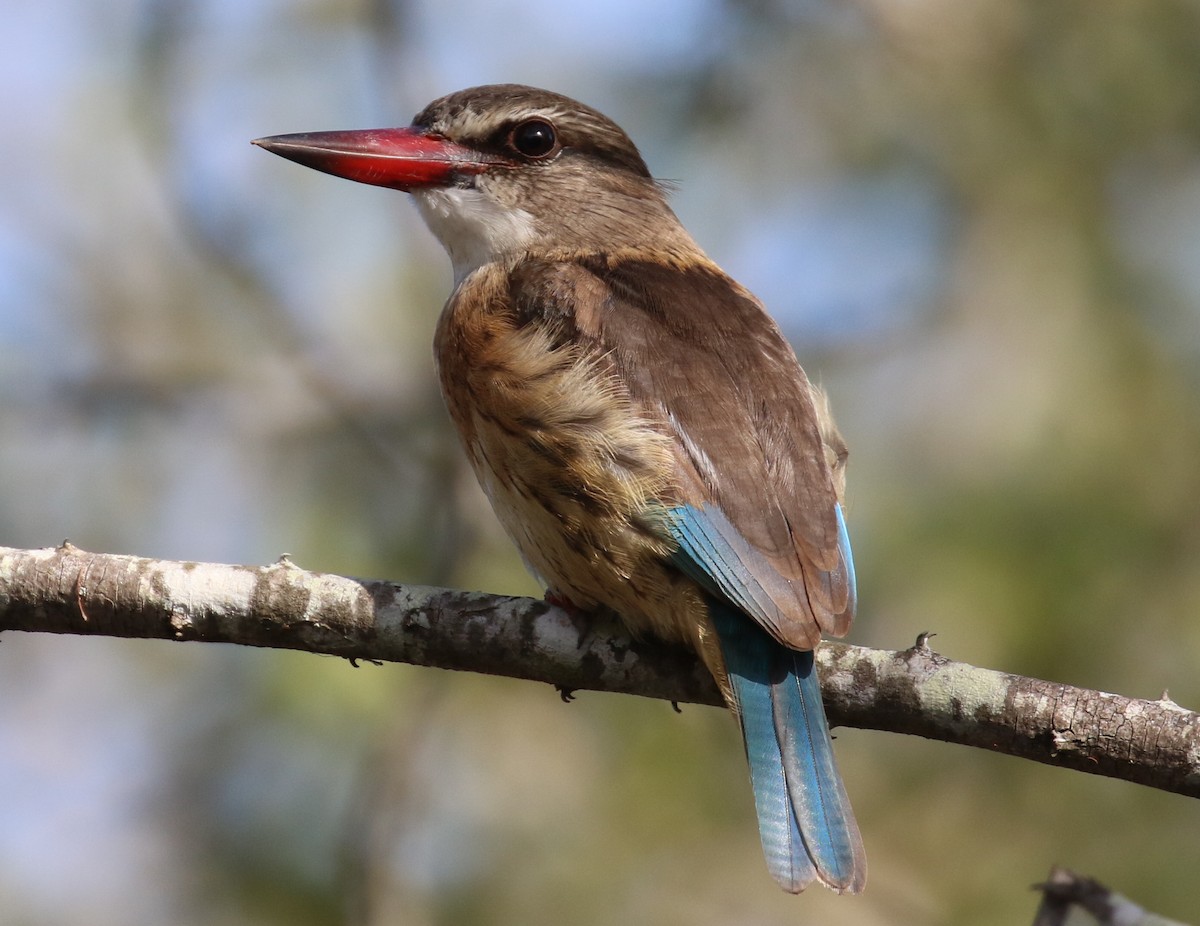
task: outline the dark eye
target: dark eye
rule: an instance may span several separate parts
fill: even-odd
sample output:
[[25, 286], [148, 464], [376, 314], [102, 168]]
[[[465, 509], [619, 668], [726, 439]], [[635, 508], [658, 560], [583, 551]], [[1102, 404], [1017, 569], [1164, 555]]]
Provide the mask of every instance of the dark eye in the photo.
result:
[[511, 132], [510, 143], [515, 150], [526, 157], [535, 158], [543, 158], [554, 152], [557, 147], [556, 133], [553, 126], [548, 122], [537, 119], [531, 119], [516, 126]]

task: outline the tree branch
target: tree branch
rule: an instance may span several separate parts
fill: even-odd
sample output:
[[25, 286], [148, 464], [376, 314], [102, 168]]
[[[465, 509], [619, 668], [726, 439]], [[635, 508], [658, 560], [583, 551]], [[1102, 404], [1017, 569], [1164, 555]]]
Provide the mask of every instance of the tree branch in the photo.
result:
[[[1054, 865], [1046, 882], [1033, 886], [1044, 894], [1032, 926], [1067, 926], [1072, 922], [1093, 922], [1099, 926], [1185, 926], [1185, 924], [1163, 918], [1151, 913], [1097, 881]], [[1072, 913], [1077, 910], [1086, 912], [1089, 916], [1076, 919]]]
[[[88, 553], [66, 544], [58, 548], [27, 551], [0, 547], [0, 630], [222, 642], [488, 673], [551, 683], [565, 692], [580, 689], [628, 693], [681, 702], [721, 704], [716, 687], [693, 653], [683, 648], [632, 640], [615, 622], [572, 615], [543, 601], [342, 577], [305, 571], [284, 559], [268, 567], [229, 566]], [[1148, 701], [1017, 676], [950, 661], [929, 648], [923, 635], [911, 649], [894, 653], [826, 641], [817, 653], [827, 710], [834, 724], [904, 733], [984, 748], [1049, 764], [1122, 779], [1191, 796], [1200, 796], [1200, 716], [1163, 698]]]

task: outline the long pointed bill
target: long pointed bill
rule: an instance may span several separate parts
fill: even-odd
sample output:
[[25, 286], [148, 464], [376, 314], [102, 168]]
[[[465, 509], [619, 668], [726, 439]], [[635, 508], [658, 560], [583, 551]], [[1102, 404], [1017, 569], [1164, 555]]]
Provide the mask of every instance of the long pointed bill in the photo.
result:
[[415, 128], [341, 131], [291, 134], [256, 139], [252, 143], [280, 156], [317, 170], [359, 182], [407, 191], [417, 188], [448, 185], [460, 176], [481, 173], [501, 160]]

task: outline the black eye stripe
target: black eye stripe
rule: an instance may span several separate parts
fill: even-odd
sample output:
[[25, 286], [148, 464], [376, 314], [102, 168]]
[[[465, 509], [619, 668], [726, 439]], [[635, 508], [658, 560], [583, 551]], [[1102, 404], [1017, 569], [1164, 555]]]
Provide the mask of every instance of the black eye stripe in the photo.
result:
[[559, 147], [556, 132], [552, 124], [543, 119], [533, 118], [520, 123], [511, 130], [508, 137], [508, 144], [514, 151], [528, 158], [541, 159], [556, 153]]

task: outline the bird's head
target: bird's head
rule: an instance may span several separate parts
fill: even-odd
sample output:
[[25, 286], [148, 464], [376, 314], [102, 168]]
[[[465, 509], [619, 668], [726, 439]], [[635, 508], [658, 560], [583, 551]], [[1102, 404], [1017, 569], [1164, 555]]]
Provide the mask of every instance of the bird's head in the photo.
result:
[[405, 128], [291, 134], [259, 139], [254, 144], [306, 166], [352, 180], [411, 192], [426, 222], [450, 254], [458, 280], [485, 263], [530, 251], [558, 249], [607, 250], [623, 247], [694, 247], [678, 222], [632, 141], [619, 126], [598, 111], [559, 94], [517, 84], [483, 86], [457, 92], [432, 102]]

